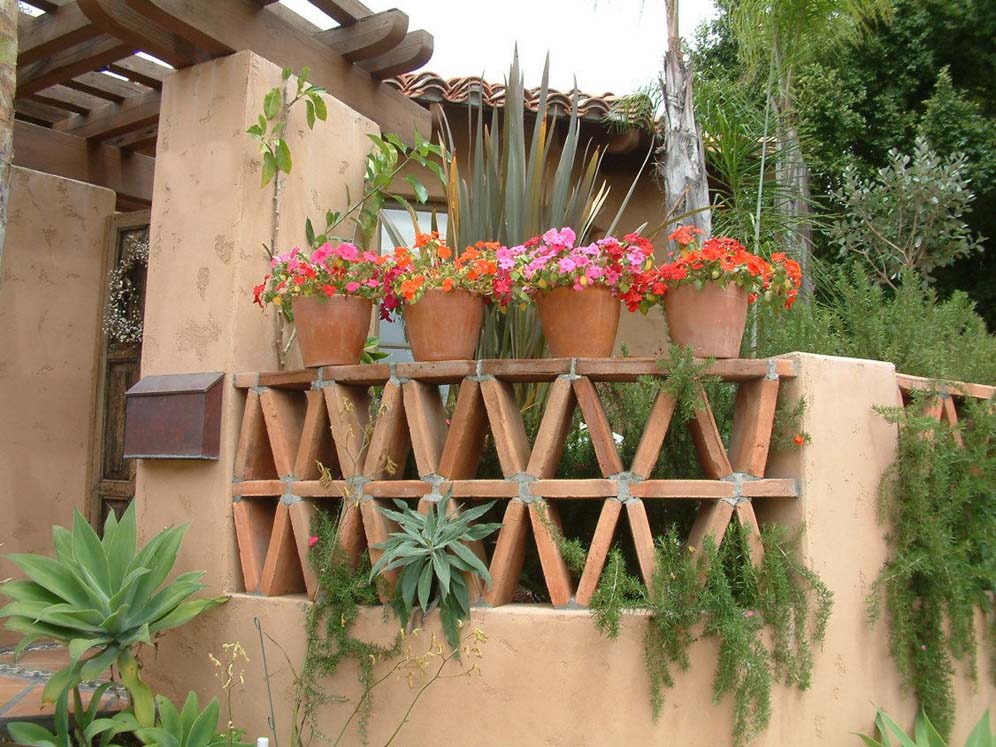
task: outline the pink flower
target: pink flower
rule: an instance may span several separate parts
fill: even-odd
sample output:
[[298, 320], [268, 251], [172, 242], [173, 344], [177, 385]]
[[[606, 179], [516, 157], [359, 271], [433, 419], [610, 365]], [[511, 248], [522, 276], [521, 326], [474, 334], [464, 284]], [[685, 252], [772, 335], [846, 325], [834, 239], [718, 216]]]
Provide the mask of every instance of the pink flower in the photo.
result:
[[366, 281], [365, 285], [368, 287], [373, 288], [380, 286], [380, 281], [375, 278], [371, 278]]
[[309, 548], [313, 547], [318, 543], [319, 539], [317, 536], [310, 536], [308, 539], [308, 546]]
[[355, 293], [361, 287], [359, 283], [354, 281], [346, 284], [345, 288], [348, 293]]
[[359, 255], [359, 251], [357, 247], [350, 243], [344, 243], [335, 248], [334, 253], [341, 258], [348, 261], [354, 261], [358, 259]]
[[569, 227], [565, 227], [559, 230], [551, 228], [543, 234], [543, 240], [547, 245], [570, 249], [574, 246], [576, 238], [575, 232]]
[[565, 257], [558, 261], [558, 266], [562, 274], [566, 274], [576, 269], [576, 264], [573, 259], [569, 257]]
[[501, 247], [496, 251], [497, 264], [499, 268], [507, 270], [512, 268], [515, 264], [515, 260], [511, 250], [506, 247]]
[[312, 262], [317, 265], [322, 265], [325, 261], [333, 252], [333, 248], [329, 243], [325, 243], [314, 250], [311, 256]]

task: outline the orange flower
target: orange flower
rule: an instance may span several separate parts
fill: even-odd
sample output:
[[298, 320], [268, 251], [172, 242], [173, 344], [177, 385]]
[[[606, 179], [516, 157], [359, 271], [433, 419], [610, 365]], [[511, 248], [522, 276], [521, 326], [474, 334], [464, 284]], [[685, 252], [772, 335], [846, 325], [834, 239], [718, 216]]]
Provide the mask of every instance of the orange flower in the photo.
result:
[[424, 280], [423, 276], [414, 276], [413, 278], [403, 281], [401, 285], [401, 294], [407, 301], [411, 301], [423, 284]]
[[796, 446], [801, 446], [805, 444], [806, 440], [804, 434], [796, 434], [793, 440]]
[[452, 255], [452, 251], [444, 244], [440, 244], [437, 250], [438, 256], [442, 259], [449, 259]]
[[452, 290], [454, 285], [454, 280], [451, 276], [446, 278], [444, 278], [441, 284], [441, 287], [444, 292], [448, 292]]

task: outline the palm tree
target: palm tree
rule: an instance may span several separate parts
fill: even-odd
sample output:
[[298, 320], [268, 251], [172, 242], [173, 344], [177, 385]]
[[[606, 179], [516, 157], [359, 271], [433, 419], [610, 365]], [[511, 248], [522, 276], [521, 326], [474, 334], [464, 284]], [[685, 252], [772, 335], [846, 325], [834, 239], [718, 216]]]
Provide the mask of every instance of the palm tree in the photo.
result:
[[711, 221], [709, 192], [701, 133], [696, 124], [692, 93], [693, 75], [684, 54], [678, 28], [678, 0], [666, 0], [667, 47], [663, 77], [660, 82], [664, 108], [664, 141], [657, 164], [658, 173], [665, 188], [665, 213], [667, 217], [689, 214], [689, 221], [707, 234], [711, 234]]
[[[18, 8], [16, 0], [0, 0], [0, 262], [2, 258], [7, 224], [7, 210], [9, 195], [9, 185], [13, 151], [14, 101], [16, 83], [17, 33], [17, 20]], [[0, 273], [0, 284], [2, 284], [2, 273]]]
[[781, 197], [775, 201], [783, 216], [783, 224], [798, 227], [784, 236], [787, 248], [795, 254], [802, 265], [805, 278], [811, 278], [811, 224], [806, 220], [810, 202], [810, 173], [804, 157], [798, 132], [794, 106], [795, 77], [799, 68], [814, 57], [816, 51], [830, 40], [849, 42], [859, 39], [871, 22], [888, 16], [892, 10], [890, 0], [738, 0], [731, 7], [731, 20], [741, 59], [754, 74], [767, 68], [766, 107], [774, 116], [776, 153], [775, 175]]

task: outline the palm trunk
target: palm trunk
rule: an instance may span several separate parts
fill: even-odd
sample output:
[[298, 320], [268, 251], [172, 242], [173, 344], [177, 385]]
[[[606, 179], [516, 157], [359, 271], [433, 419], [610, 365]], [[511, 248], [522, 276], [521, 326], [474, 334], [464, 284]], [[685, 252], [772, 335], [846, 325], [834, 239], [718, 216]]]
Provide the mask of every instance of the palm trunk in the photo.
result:
[[710, 201], [701, 132], [696, 125], [692, 93], [693, 75], [683, 56], [678, 28], [678, 0], [666, 0], [668, 45], [665, 60], [664, 78], [661, 82], [664, 96], [665, 118], [664, 142], [658, 154], [657, 169], [665, 188], [665, 215], [669, 218], [699, 210], [687, 220], [705, 232], [708, 237], [711, 233]]
[[[2, 260], [7, 224], [10, 176], [13, 154], [14, 100], [16, 83], [17, 31], [17, 17], [18, 9], [16, 0], [0, 0], [0, 270], [2, 270]], [[0, 285], [2, 285], [2, 271], [0, 271]]]

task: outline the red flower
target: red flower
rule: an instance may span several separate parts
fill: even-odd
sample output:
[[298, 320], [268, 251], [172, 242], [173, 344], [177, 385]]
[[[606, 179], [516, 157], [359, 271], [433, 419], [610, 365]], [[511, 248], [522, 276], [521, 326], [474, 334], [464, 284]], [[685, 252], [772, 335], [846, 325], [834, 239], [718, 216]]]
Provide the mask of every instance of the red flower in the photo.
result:
[[796, 434], [793, 439], [794, 444], [797, 446], [803, 446], [806, 442], [806, 437], [802, 434]]

